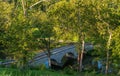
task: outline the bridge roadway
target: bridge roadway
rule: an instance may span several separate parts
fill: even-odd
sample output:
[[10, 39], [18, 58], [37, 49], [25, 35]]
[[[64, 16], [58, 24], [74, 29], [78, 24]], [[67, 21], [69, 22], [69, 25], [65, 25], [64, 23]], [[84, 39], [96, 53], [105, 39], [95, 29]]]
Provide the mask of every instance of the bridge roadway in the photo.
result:
[[[70, 53], [74, 54], [74, 58], [78, 57], [77, 56], [77, 52], [75, 50], [75, 46], [73, 45], [69, 45], [67, 46], [66, 46], [58, 48], [51, 50], [51, 59], [53, 59], [57, 61], [59, 63], [61, 63], [61, 61], [64, 55], [68, 53]], [[44, 52], [37, 54], [32, 60], [31, 62], [30, 60], [31, 65], [32, 65], [35, 66], [33, 65], [37, 66], [35, 65], [45, 64], [48, 60], [47, 54]]]

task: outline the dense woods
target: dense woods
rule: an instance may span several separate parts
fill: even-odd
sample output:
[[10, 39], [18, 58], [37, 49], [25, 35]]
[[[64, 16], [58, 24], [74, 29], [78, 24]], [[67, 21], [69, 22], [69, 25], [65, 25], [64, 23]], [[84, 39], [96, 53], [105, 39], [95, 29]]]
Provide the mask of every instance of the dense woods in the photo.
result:
[[[96, 60], [103, 60], [103, 62], [105, 66], [105, 71], [106, 75], [109, 71], [109, 67], [110, 68], [114, 69], [116, 73], [120, 72], [120, 19], [120, 1], [118, 0], [40, 0], [42, 1], [36, 0], [1, 0], [0, 3], [0, 59], [3, 60], [9, 58], [11, 58], [21, 63], [17, 66], [26, 66], [28, 61], [38, 52], [41, 52], [37, 50], [42, 50], [48, 53], [49, 63], [50, 63], [50, 50], [56, 47], [60, 41], [61, 40], [65, 43], [73, 42], [76, 43], [76, 48], [78, 53], [78, 57], [79, 71], [83, 71], [82, 65], [83, 66], [84, 65], [82, 61], [83, 61], [84, 56], [84, 44], [88, 42], [92, 43], [94, 46], [94, 50], [91, 55], [96, 55], [98, 56], [93, 59]], [[48, 65], [51, 66], [50, 64]]]

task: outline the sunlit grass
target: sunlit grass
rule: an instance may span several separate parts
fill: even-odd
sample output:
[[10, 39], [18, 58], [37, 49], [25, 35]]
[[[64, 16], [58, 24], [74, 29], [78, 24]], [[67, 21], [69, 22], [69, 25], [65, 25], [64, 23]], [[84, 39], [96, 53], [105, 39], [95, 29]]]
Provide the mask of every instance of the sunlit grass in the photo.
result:
[[61, 72], [57, 72], [56, 70], [56, 72], [51, 70], [26, 70], [12, 69], [6, 69], [8, 68], [4, 69], [6, 68], [2, 69], [4, 68], [0, 69], [0, 76], [70, 76]]
[[[107, 76], [104, 74], [97, 74], [94, 72], [89, 72], [91, 73], [87, 72], [82, 72], [68, 71], [66, 73], [66, 70], [62, 71], [61, 69], [61, 71], [47, 70], [26, 70], [14, 69], [8, 68], [10, 69], [6, 68], [0, 68], [0, 76]], [[106, 75], [109, 76], [118, 76], [116, 75], [108, 74], [110, 75]]]

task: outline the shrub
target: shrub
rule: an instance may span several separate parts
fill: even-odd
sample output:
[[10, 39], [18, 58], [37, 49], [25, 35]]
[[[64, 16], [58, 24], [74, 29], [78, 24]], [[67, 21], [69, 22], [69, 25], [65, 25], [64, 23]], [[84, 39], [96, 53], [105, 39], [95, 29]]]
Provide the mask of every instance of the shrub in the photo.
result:
[[66, 67], [65, 67], [63, 71], [65, 71], [63, 72], [69, 75], [74, 75], [74, 71], [75, 72], [70, 66]]
[[30, 69], [33, 70], [46, 70], [47, 69], [44, 64], [42, 64], [38, 66], [30, 66]]

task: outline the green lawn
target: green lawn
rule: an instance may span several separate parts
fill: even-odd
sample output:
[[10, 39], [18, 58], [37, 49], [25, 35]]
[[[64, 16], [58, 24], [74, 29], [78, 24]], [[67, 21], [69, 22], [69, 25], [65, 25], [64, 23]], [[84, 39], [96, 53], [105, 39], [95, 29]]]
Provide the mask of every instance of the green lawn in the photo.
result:
[[4, 68], [0, 69], [0, 76], [71, 76], [68, 74], [63, 73], [65, 72], [59, 71], [45, 70], [22, 70], [22, 71], [18, 69], [4, 69], [6, 68], [2, 69]]
[[[0, 68], [0, 76], [106, 76], [102, 74], [95, 74], [94, 72], [92, 73], [85, 72], [79, 73], [71, 71], [59, 71], [45, 70], [26, 70], [12, 69], [4, 68]], [[110, 76], [117, 76], [115, 75], [107, 75]]]

